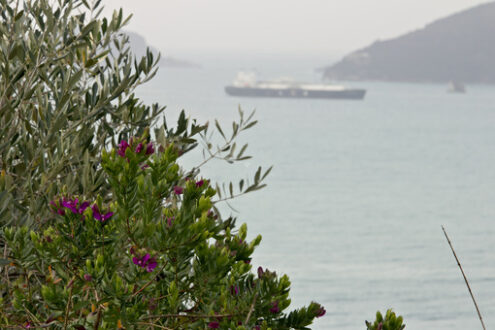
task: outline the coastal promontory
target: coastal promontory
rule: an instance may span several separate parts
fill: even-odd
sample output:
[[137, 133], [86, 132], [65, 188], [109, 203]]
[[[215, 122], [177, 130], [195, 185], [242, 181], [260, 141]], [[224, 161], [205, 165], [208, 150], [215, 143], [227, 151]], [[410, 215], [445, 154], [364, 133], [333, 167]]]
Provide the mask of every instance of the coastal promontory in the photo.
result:
[[351, 53], [335, 64], [324, 69], [324, 77], [331, 80], [364, 80], [443, 83], [450, 81], [459, 81], [467, 83], [495, 83], [495, 2], [490, 2], [457, 13], [429, 24], [423, 28], [389, 40], [377, 41], [369, 46]]

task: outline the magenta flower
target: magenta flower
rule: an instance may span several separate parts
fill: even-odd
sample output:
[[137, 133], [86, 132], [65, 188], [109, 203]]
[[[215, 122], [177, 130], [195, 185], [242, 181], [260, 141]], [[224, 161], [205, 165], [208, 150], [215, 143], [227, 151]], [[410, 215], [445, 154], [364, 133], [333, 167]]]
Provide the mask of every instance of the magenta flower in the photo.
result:
[[201, 180], [196, 182], [196, 187], [200, 187], [203, 186], [204, 182], [204, 180]]
[[317, 311], [315, 316], [318, 318], [324, 316], [326, 313], [326, 311], [323, 306], [320, 306], [320, 307]]
[[119, 155], [120, 156], [124, 158], [125, 157], [125, 153], [126, 149], [130, 147], [130, 146], [127, 141], [123, 140], [122, 140], [119, 145], [119, 148], [117, 152]]
[[208, 327], [211, 328], [219, 328], [219, 324], [220, 326], [219, 322], [215, 321], [211, 321], [213, 322], [208, 323]]
[[86, 201], [82, 202], [79, 206], [79, 202], [78, 198], [74, 198], [76, 199], [64, 199], [61, 203], [63, 207], [70, 209], [74, 214], [82, 214], [86, 208], [90, 205], [90, 203]]
[[279, 311], [280, 313], [280, 310], [278, 306], [278, 301], [274, 301], [276, 302], [272, 302], [272, 306], [269, 311], [274, 314], [278, 313]]
[[167, 225], [169, 228], [172, 227], [172, 221], [176, 218], [172, 217], [167, 217], [166, 222], [167, 220]]
[[143, 149], [143, 144], [141, 143], [139, 143], [135, 150], [136, 153], [140, 153]]
[[52, 211], [60, 215], [65, 215], [65, 212], [62, 206], [61, 208], [60, 205], [62, 204], [62, 200], [61, 199], [57, 202], [53, 201], [50, 202], [50, 204], [52, 207]]
[[230, 289], [231, 293], [234, 297], [235, 296], [239, 295], [239, 287], [238, 285], [232, 286], [231, 284]]
[[84, 274], [84, 280], [88, 281], [88, 282], [92, 280], [92, 276], [89, 274]]
[[111, 212], [103, 213], [99, 211], [98, 206], [95, 204], [91, 207], [93, 212], [93, 217], [97, 220], [103, 223], [111, 217], [115, 213]]
[[148, 155], [153, 154], [155, 151], [152, 143], [150, 143], [147, 145], [146, 152], [145, 154]]
[[259, 279], [260, 278], [262, 278], [264, 274], [263, 268], [260, 266], [257, 271]]
[[147, 254], [141, 257], [133, 257], [133, 263], [140, 267], [145, 268], [146, 268], [147, 272], [152, 272], [157, 265], [156, 259], [154, 257], [150, 257], [150, 256], [147, 252]]
[[184, 188], [179, 186], [175, 186], [174, 189], [174, 193], [177, 195], [179, 195], [183, 193]]
[[151, 272], [157, 267], [157, 263], [155, 259], [153, 258], [152, 257], [148, 263], [147, 262], [146, 268], [147, 272]]

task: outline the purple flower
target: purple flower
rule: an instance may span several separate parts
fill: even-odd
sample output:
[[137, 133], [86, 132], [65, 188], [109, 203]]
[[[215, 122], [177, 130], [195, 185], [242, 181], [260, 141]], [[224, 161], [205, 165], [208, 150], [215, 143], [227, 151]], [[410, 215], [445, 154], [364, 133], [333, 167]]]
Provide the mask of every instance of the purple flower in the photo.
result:
[[239, 295], [239, 287], [238, 285], [232, 286], [231, 284], [230, 288], [231, 294], [235, 296]]
[[[65, 198], [61, 201], [61, 205], [66, 208], [70, 209], [74, 214], [82, 214], [86, 208], [90, 205], [89, 202], [85, 201], [83, 202], [79, 205], [78, 206], [79, 202], [78, 198], [72, 199], [65, 199]], [[61, 214], [60, 211], [59, 214]]]
[[219, 322], [215, 321], [211, 321], [213, 322], [208, 323], [208, 327], [211, 328], [219, 328], [219, 324], [220, 326]]
[[276, 302], [272, 302], [272, 306], [269, 311], [274, 314], [278, 313], [279, 311], [280, 313], [280, 310], [278, 306], [278, 301], [274, 301]]
[[156, 260], [154, 257], [150, 257], [150, 256], [147, 252], [147, 254], [141, 257], [133, 257], [133, 263], [140, 267], [145, 268], [146, 268], [147, 272], [151, 272], [156, 268], [157, 264]]
[[318, 318], [324, 316], [326, 313], [326, 311], [323, 306], [319, 306], [321, 307], [316, 311], [316, 315], [314, 315]]
[[146, 155], [149, 155], [154, 153], [155, 151], [152, 143], [149, 143], [147, 146], [146, 151]]
[[201, 180], [196, 182], [196, 187], [200, 187], [203, 186], [204, 182], [204, 180]]
[[51, 200], [50, 204], [52, 207], [52, 211], [60, 215], [65, 215], [65, 212], [63, 208], [59, 206], [63, 203], [62, 202], [61, 198], [58, 202], [52, 201]]
[[92, 280], [92, 276], [89, 274], [84, 274], [84, 280], [88, 281], [88, 282]]
[[174, 193], [177, 195], [179, 195], [183, 193], [184, 188], [179, 186], [175, 186], [174, 189]]
[[122, 140], [119, 145], [119, 148], [117, 152], [119, 155], [120, 156], [124, 158], [125, 157], [125, 153], [126, 149], [130, 147], [130, 146], [126, 140]]
[[82, 214], [86, 208], [88, 208], [90, 204], [88, 201], [86, 201], [82, 203], [79, 207], [79, 213]]
[[24, 323], [24, 328], [31, 328], [34, 326], [29, 322], [31, 321], [26, 321], [25, 325]]
[[259, 278], [263, 277], [264, 273], [263, 268], [260, 266], [257, 271], [258, 272], [258, 276]]
[[157, 263], [155, 259], [153, 258], [152, 257], [148, 263], [147, 262], [146, 268], [147, 272], [151, 272], [157, 267]]
[[110, 218], [114, 214], [113, 212], [101, 213], [99, 210], [97, 205], [95, 204], [91, 207], [93, 211], [93, 217], [97, 220], [103, 223]]
[[137, 147], [136, 146], [135, 151], [136, 153], [140, 153], [143, 149], [143, 144], [141, 143], [139, 143]]
[[167, 217], [167, 225], [168, 227], [172, 227], [172, 222], [174, 219], [174, 217]]
[[145, 170], [145, 169], [150, 167], [149, 164], [143, 164], [142, 166], [141, 164], [141, 169], [144, 170]]
[[69, 200], [64, 199], [62, 202], [62, 206], [67, 208], [71, 210], [73, 213], [78, 214], [79, 212], [78, 208], [77, 207], [78, 202], [78, 198], [73, 199], [75, 200], [67, 199]]

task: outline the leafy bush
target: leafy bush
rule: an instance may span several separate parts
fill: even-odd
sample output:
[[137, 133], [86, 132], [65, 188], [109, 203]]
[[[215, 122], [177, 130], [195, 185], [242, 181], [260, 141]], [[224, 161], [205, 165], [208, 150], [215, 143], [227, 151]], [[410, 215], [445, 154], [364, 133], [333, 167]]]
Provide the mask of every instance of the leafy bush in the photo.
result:
[[104, 194], [108, 187], [104, 182], [101, 169], [98, 165], [102, 148], [134, 135], [142, 135], [145, 129], [155, 124], [165, 108], [155, 104], [147, 107], [134, 96], [135, 88], [155, 76], [158, 58], [148, 51], [145, 57], [138, 60], [130, 53], [128, 38], [119, 31], [128, 20], [123, 17], [122, 10], [115, 12], [111, 19], [99, 18], [101, 9], [98, 2], [91, 6], [84, 0], [32, 1], [0, 0], [0, 163], [1, 169], [0, 226], [10, 223], [35, 225], [52, 217], [45, 207], [51, 196], [65, 191], [72, 194], [93, 194], [97, 191]]
[[[0, 138], [0, 216], [1, 278], [0, 319], [2, 328], [21, 328], [38, 327], [88, 329], [142, 328], [158, 326], [162, 328], [268, 328], [303, 328], [326, 311], [316, 302], [286, 315], [290, 282], [286, 276], [278, 277], [274, 272], [259, 268], [256, 276], [251, 272], [250, 257], [262, 237], [246, 242], [246, 225], [235, 230], [235, 218], [222, 219], [211, 198], [221, 193], [217, 185], [199, 177], [199, 166], [186, 172], [176, 164], [177, 157], [195, 148], [200, 138], [205, 147], [205, 162], [219, 157], [230, 162], [246, 159], [244, 146], [235, 154], [235, 139], [239, 133], [255, 124], [251, 116], [246, 121], [241, 110], [239, 122], [234, 122], [232, 135], [228, 138], [216, 122], [216, 128], [226, 142], [215, 150], [206, 137], [207, 126], [190, 122], [182, 111], [175, 129], [168, 128], [164, 116], [162, 126], [157, 128], [157, 122], [165, 107], [144, 105], [134, 94], [136, 88], [154, 76], [158, 59], [148, 51], [142, 59], [135, 59], [130, 52], [128, 38], [119, 31], [129, 18], [124, 18], [122, 10], [115, 12], [111, 19], [101, 18], [100, 0], [89, 4], [86, 0], [30, 1], [0, 0]], [[230, 183], [217, 201], [262, 188], [265, 175], [259, 168], [251, 185], [240, 182], [237, 194]], [[119, 142], [118, 148], [107, 154], [105, 148], [116, 147]], [[152, 144], [148, 127], [154, 127]]]
[[373, 324], [367, 321], [365, 322], [368, 330], [401, 330], [405, 328], [405, 324], [403, 324], [403, 320], [402, 316], [396, 316], [395, 312], [392, 311], [392, 309], [388, 309], [384, 317], [378, 310], [376, 314], [376, 319]]
[[51, 202], [51, 211], [58, 215], [54, 220], [42, 225], [39, 230], [29, 230], [26, 226], [18, 228], [6, 228], [3, 233], [10, 249], [8, 274], [17, 274], [17, 278], [7, 285], [8, 294], [3, 298], [1, 309], [2, 327], [17, 325], [58, 328], [95, 329], [138, 328], [158, 326], [168, 329], [188, 328], [275, 329], [305, 329], [315, 318], [325, 314], [323, 307], [316, 303], [287, 314], [282, 313], [291, 304], [288, 297], [290, 283], [287, 276], [278, 277], [275, 272], [258, 268], [256, 277], [251, 271], [251, 255], [261, 240], [261, 235], [247, 243], [245, 223], [236, 233], [233, 219], [222, 220], [213, 208], [212, 198], [216, 193], [207, 179], [187, 175], [177, 164], [178, 150], [173, 144], [163, 146], [141, 138], [121, 142], [119, 148], [103, 154], [102, 165], [111, 187], [112, 202], [103, 204], [101, 197], [89, 202], [80, 196], [61, 195]]

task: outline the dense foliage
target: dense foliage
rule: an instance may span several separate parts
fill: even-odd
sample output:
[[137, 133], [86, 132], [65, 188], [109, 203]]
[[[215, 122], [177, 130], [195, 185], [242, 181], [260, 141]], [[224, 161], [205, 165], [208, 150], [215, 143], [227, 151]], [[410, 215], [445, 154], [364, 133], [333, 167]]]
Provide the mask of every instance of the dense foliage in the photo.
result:
[[106, 189], [98, 163], [102, 148], [128, 136], [141, 135], [147, 127], [152, 126], [164, 109], [158, 105], [146, 106], [135, 97], [134, 90], [142, 83], [153, 77], [156, 71], [157, 58], [151, 53], [139, 60], [135, 59], [129, 51], [128, 38], [119, 31], [126, 22], [121, 10], [108, 19], [99, 19], [100, 6], [91, 6], [84, 1], [23, 1], [0, 0], [0, 158], [2, 170], [2, 194], [0, 198], [0, 225], [11, 223], [24, 223], [31, 225], [51, 217], [45, 207], [50, 197], [61, 192], [62, 186], [68, 193], [81, 194], [91, 194]]
[[[290, 279], [260, 267], [253, 271], [251, 256], [261, 237], [248, 242], [246, 224], [237, 229], [234, 218], [223, 219], [215, 204], [260, 189], [269, 171], [257, 170], [251, 183], [241, 180], [238, 186], [218, 184], [200, 176], [200, 167], [206, 162], [218, 158], [231, 162], [246, 160], [246, 144], [236, 150], [236, 136], [257, 122], [240, 112], [240, 120], [233, 123], [230, 136], [215, 121], [215, 130], [224, 141], [215, 147], [209, 140], [208, 125], [198, 125], [182, 112], [175, 127], [169, 128], [164, 115], [165, 108], [157, 104], [146, 106], [135, 95], [135, 89], [155, 75], [159, 57], [148, 51], [143, 58], [137, 59], [131, 54], [128, 37], [120, 31], [128, 20], [120, 9], [110, 18], [101, 18], [101, 1], [71, 0], [0, 0], [0, 250], [0, 328], [124, 329], [159, 328], [305, 329], [315, 318], [325, 315], [325, 309], [316, 303], [288, 313]], [[187, 170], [177, 165], [178, 158], [196, 147], [199, 143], [203, 144], [204, 162]]]
[[31, 231], [26, 227], [5, 229], [4, 234], [10, 249], [11, 271], [19, 274], [16, 280], [8, 284], [8, 296], [4, 298], [2, 308], [3, 327], [9, 325], [49, 326], [56, 328], [97, 329], [164, 327], [168, 329], [197, 328], [266, 329], [303, 329], [317, 317], [325, 315], [325, 310], [318, 303], [311, 303], [308, 307], [283, 314], [290, 303], [288, 296], [290, 283], [287, 276], [278, 277], [275, 273], [259, 267], [255, 276], [251, 270], [251, 255], [261, 240], [261, 235], [247, 243], [245, 224], [235, 233], [233, 218], [223, 221], [213, 209], [212, 198], [216, 192], [205, 178], [185, 176], [176, 162], [178, 151], [174, 145], [164, 146], [153, 144], [145, 139], [130, 139], [109, 153], [103, 152], [102, 164], [112, 188], [112, 202], [107, 204], [98, 198], [94, 201], [86, 201], [80, 196], [61, 195], [52, 202], [51, 209], [58, 217], [37, 231]]
[[261, 267], [253, 275], [250, 256], [262, 237], [246, 243], [246, 226], [235, 229], [235, 218], [223, 219], [215, 206], [216, 202], [262, 188], [264, 179], [269, 171], [258, 169], [251, 184], [241, 181], [237, 190], [231, 183], [222, 191], [217, 184], [199, 177], [199, 166], [186, 171], [177, 164], [177, 158], [192, 149], [201, 141], [204, 145], [205, 162], [218, 157], [231, 162], [246, 159], [244, 146], [236, 151], [235, 137], [241, 132], [257, 123], [240, 112], [240, 121], [234, 122], [230, 138], [216, 122], [215, 128], [225, 141], [215, 149], [206, 137], [208, 126], [190, 122], [182, 112], [175, 128], [156, 124], [165, 107], [144, 105], [134, 94], [136, 88], [154, 76], [158, 59], [148, 51], [145, 57], [136, 60], [131, 54], [128, 39], [120, 30], [128, 20], [121, 11], [115, 12], [111, 19], [101, 18], [100, 0], [89, 4], [86, 0], [28, 1], [0, 0], [0, 184], [0, 246], [4, 255], [0, 258], [0, 323], [2, 328], [24, 328], [37, 327], [86, 329], [145, 328], [158, 326], [162, 328], [303, 328], [326, 312], [318, 303], [311, 303], [308, 307], [285, 314], [289, 303], [289, 279]]

